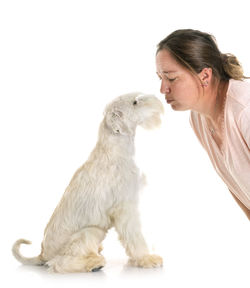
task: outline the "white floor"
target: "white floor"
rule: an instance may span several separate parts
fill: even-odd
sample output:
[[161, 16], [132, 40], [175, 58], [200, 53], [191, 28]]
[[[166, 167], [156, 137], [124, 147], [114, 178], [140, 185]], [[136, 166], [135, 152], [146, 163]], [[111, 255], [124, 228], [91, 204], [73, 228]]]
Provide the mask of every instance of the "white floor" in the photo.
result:
[[27, 287], [68, 287], [69, 285], [75, 287], [83, 287], [86, 285], [93, 287], [132, 287], [139, 286], [153, 287], [157, 285], [157, 287], [234, 287], [245, 288], [249, 287], [249, 263], [242, 251], [237, 255], [233, 252], [233, 256], [228, 250], [228, 256], [214, 249], [215, 255], [209, 256], [206, 251], [199, 251], [200, 255], [194, 251], [193, 255], [188, 253], [181, 255], [177, 254], [175, 258], [168, 257], [166, 255], [164, 268], [147, 270], [129, 267], [126, 267], [124, 259], [117, 257], [111, 258], [107, 258], [108, 262], [105, 268], [101, 271], [95, 273], [63, 275], [48, 274], [46, 270], [41, 267], [35, 267], [21, 266], [15, 262], [9, 260], [4, 268], [4, 275], [1, 276], [2, 283], [8, 283], [7, 287], [16, 287], [20, 285]]
[[[164, 258], [164, 267], [157, 269], [143, 269], [130, 267], [126, 265], [127, 258], [114, 230], [109, 232], [104, 242], [103, 254], [106, 258], [107, 264], [101, 271], [93, 273], [71, 274], [67, 275], [49, 274], [44, 267], [34, 267], [21, 265], [12, 257], [10, 248], [16, 233], [12, 233], [13, 240], [8, 235], [1, 239], [2, 259], [1, 264], [1, 283], [8, 283], [7, 287], [70, 287], [134, 287], [138, 286], [151, 287], [163, 287], [180, 288], [184, 287], [201, 288], [218, 288], [249, 288], [250, 280], [250, 267], [249, 263], [250, 251], [249, 247], [250, 239], [249, 224], [241, 214], [235, 211], [236, 221], [231, 221], [230, 225], [223, 216], [217, 221], [212, 217], [211, 222], [201, 214], [204, 226], [200, 224], [200, 220], [187, 224], [191, 219], [188, 215], [183, 221], [178, 220], [172, 225], [166, 220], [165, 231], [160, 232], [158, 228], [149, 223], [151, 230], [144, 233], [149, 242], [154, 238], [154, 246], [159, 254]], [[33, 245], [21, 248], [24, 255], [36, 255], [39, 248], [39, 240], [37, 236]]]

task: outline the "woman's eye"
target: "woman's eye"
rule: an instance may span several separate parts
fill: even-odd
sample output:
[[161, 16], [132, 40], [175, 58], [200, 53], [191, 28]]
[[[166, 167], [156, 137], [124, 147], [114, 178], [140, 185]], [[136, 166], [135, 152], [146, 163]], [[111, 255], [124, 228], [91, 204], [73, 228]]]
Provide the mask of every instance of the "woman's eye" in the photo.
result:
[[137, 102], [136, 99], [133, 103], [133, 105], [137, 105]]
[[169, 75], [164, 74], [164, 76], [165, 80], [169, 80], [167, 81], [172, 82], [176, 80], [177, 78], [178, 77], [173, 77], [171, 78], [167, 76]]
[[176, 80], [176, 78], [168, 78], [169, 81], [172, 82]]

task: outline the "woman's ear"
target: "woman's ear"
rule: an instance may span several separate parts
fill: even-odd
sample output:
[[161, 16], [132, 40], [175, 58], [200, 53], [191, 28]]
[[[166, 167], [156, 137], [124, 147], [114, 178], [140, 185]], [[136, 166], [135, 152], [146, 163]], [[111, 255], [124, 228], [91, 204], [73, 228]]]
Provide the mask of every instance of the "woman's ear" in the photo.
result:
[[212, 78], [212, 75], [213, 73], [211, 68], [205, 67], [207, 68], [203, 68], [203, 69], [198, 75], [198, 76], [200, 79], [201, 83], [203, 87], [207, 87], [211, 82]]
[[128, 127], [125, 124], [123, 120], [123, 114], [121, 111], [115, 110], [113, 111], [111, 111], [107, 112], [105, 118], [107, 127], [114, 133], [117, 134], [128, 135], [129, 133]]

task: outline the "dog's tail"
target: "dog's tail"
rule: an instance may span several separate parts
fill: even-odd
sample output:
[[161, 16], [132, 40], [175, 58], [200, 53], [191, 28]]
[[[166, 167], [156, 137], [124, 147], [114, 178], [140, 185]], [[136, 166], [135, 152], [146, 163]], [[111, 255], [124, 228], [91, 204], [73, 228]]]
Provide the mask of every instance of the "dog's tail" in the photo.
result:
[[36, 257], [34, 257], [28, 258], [21, 255], [19, 249], [21, 244], [31, 244], [31, 242], [27, 240], [23, 239], [18, 239], [14, 244], [12, 248], [12, 252], [15, 258], [20, 262], [26, 265], [44, 265], [45, 263], [42, 259], [40, 255]]

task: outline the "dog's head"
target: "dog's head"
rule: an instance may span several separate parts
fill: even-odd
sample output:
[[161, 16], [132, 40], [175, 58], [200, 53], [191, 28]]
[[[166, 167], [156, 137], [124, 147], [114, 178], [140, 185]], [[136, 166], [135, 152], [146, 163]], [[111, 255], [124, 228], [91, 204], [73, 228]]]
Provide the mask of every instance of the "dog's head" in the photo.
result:
[[106, 125], [112, 132], [116, 134], [127, 135], [131, 135], [135, 133], [136, 126], [139, 125], [147, 129], [152, 129], [159, 126], [161, 123], [161, 115], [164, 111], [163, 105], [159, 99], [152, 95], [148, 95], [140, 93], [131, 93], [129, 94], [123, 95], [115, 99], [109, 104], [107, 106], [104, 113], [105, 118], [104, 120]]

